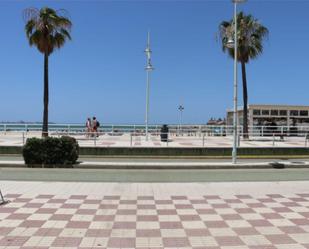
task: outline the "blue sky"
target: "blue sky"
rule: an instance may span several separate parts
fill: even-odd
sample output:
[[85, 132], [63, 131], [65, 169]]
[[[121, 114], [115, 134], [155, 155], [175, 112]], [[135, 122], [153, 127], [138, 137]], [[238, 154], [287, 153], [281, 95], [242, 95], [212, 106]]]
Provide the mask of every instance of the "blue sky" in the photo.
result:
[[[233, 6], [229, 0], [215, 1], [200, 0], [196, 1], [88, 1], [0, 1], [0, 7], [2, 11], [0, 17], [1, 28], [0, 65], [0, 121], [41, 121], [43, 104], [43, 56], [33, 47], [29, 47], [24, 31], [23, 10], [28, 7], [39, 7], [47, 6], [57, 9], [64, 8], [69, 12], [73, 23], [72, 34], [73, 40], [69, 42], [59, 51], [50, 56], [50, 121], [67, 123], [84, 122], [87, 116], [96, 115], [102, 123], [143, 123], [145, 111], [145, 56], [143, 52], [146, 44], [147, 29], [151, 29], [154, 71], [151, 84], [150, 123], [177, 123], [179, 119], [178, 105], [183, 104], [185, 108], [183, 117], [184, 123], [205, 123], [211, 117], [224, 117], [226, 109], [232, 106], [233, 61], [221, 51], [220, 43], [216, 39], [219, 23], [232, 18]], [[256, 60], [249, 63], [247, 67], [249, 103], [309, 105], [308, 91], [309, 87], [309, 1], [250, 0], [245, 4], [240, 5], [239, 9], [251, 14], [260, 20], [270, 31], [269, 39], [265, 41], [264, 54]], [[242, 96], [239, 90], [240, 102]]]

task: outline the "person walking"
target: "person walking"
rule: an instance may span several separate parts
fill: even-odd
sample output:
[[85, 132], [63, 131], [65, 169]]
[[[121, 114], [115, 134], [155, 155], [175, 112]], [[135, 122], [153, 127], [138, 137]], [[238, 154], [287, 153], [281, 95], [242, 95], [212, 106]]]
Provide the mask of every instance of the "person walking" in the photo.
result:
[[92, 131], [92, 127], [91, 120], [90, 118], [87, 118], [86, 125], [86, 136], [88, 139]]
[[94, 136], [98, 136], [98, 126], [99, 128], [98, 122], [95, 116], [94, 116], [92, 120], [92, 131]]

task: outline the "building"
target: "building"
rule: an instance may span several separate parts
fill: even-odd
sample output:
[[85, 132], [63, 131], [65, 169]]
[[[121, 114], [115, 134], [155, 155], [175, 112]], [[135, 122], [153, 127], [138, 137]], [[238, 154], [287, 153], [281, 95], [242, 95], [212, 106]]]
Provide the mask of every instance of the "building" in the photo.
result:
[[[309, 126], [309, 106], [280, 105], [248, 105], [248, 126], [257, 126], [270, 125], [270, 124], [278, 126]], [[233, 125], [233, 110], [227, 110], [227, 125]], [[243, 125], [243, 109], [242, 107], [238, 109], [238, 125]]]

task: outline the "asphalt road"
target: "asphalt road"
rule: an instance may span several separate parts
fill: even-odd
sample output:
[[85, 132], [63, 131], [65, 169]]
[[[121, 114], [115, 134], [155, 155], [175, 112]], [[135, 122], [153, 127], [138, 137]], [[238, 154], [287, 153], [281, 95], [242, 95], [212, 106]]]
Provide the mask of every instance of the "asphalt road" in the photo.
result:
[[88, 182], [228, 182], [251, 181], [304, 181], [309, 180], [309, 169], [244, 169], [214, 170], [216, 169], [208, 170], [137, 170], [89, 169], [55, 169], [17, 168], [0, 168], [0, 180], [40, 181], [65, 181]]

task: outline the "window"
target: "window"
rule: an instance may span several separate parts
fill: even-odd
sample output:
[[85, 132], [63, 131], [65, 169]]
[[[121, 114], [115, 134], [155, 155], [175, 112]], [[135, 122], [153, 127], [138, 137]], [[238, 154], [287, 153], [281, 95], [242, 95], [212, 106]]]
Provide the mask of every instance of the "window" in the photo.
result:
[[262, 115], [269, 115], [269, 110], [262, 110]]
[[261, 115], [261, 111], [256, 109], [253, 110], [253, 115]]
[[300, 112], [300, 116], [308, 116], [308, 111], [304, 110], [301, 110]]
[[274, 116], [278, 116], [278, 110], [271, 110], [271, 115]]
[[280, 110], [279, 114], [280, 112], [280, 116], [287, 116], [287, 111], [285, 110]]
[[290, 112], [290, 116], [298, 116], [299, 114], [300, 113], [296, 110], [291, 110]]

